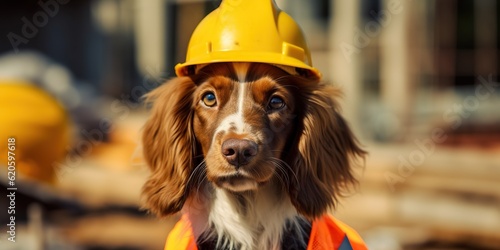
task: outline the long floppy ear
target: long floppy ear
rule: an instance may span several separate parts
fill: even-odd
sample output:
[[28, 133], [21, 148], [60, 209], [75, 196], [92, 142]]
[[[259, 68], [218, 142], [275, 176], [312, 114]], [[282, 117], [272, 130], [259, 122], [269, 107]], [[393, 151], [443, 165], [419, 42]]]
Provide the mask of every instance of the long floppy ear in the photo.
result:
[[180, 211], [187, 197], [189, 177], [194, 167], [195, 146], [196, 142], [192, 128], [192, 95], [196, 87], [189, 77], [181, 77], [173, 79], [146, 95], [146, 102], [153, 103], [152, 113], [144, 128], [142, 140], [144, 157], [151, 171], [151, 175], [143, 187], [142, 194], [145, 201], [145, 208], [159, 216], [166, 216]]
[[316, 218], [326, 212], [328, 208], [334, 207], [337, 200], [350, 186], [357, 183], [353, 173], [353, 165], [351, 161], [358, 157], [363, 157], [366, 153], [359, 145], [343, 117], [339, 113], [339, 104], [335, 101], [340, 95], [340, 91], [333, 87], [317, 83], [306, 86], [301, 96], [306, 108], [302, 112], [302, 133], [296, 141], [297, 149], [290, 164], [296, 173], [299, 182], [290, 185], [289, 189], [291, 200], [298, 211], [309, 218]]

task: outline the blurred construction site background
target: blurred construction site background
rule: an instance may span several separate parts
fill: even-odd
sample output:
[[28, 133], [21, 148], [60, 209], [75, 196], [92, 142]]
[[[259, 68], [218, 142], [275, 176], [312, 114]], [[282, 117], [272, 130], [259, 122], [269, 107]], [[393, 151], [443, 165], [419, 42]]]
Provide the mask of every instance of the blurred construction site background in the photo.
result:
[[[389, 250], [410, 249], [500, 249], [500, 91], [499, 82], [500, 38], [500, 3], [495, 0], [276, 0], [277, 4], [301, 24], [311, 50], [314, 65], [322, 71], [324, 81], [344, 89], [343, 113], [369, 152], [363, 171], [359, 171], [360, 185], [332, 213], [359, 231], [371, 249]], [[183, 61], [190, 34], [204, 16], [219, 5], [219, 0], [48, 0], [32, 1], [2, 1], [0, 11], [0, 194], [0, 249], [162, 249], [166, 236], [177, 217], [159, 220], [140, 210], [140, 189], [148, 173], [141, 158], [140, 131], [148, 113], [139, 98], [174, 75], [173, 66]], [[8, 152], [13, 143], [16, 151], [15, 244], [7, 239], [12, 236], [12, 220], [8, 211], [12, 200], [9, 196]]]

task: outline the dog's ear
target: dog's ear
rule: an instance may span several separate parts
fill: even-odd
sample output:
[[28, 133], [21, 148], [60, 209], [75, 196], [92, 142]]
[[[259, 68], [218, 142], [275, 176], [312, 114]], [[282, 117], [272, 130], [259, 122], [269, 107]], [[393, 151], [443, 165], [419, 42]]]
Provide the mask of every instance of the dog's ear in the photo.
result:
[[291, 200], [298, 211], [307, 217], [313, 219], [325, 213], [328, 208], [334, 207], [337, 200], [350, 186], [357, 183], [353, 173], [353, 158], [363, 157], [366, 153], [359, 145], [343, 117], [338, 112], [339, 104], [335, 101], [340, 95], [339, 90], [323, 84], [307, 84], [301, 98], [306, 108], [301, 112], [302, 122], [301, 126], [302, 132], [296, 140], [296, 147], [293, 157], [289, 163], [297, 176], [298, 183], [290, 183], [289, 189]]
[[196, 139], [192, 130], [192, 95], [196, 87], [189, 77], [180, 77], [173, 79], [146, 95], [146, 103], [153, 103], [151, 116], [145, 125], [142, 140], [144, 157], [151, 171], [151, 175], [143, 187], [142, 194], [145, 201], [145, 208], [157, 215], [164, 216], [172, 214], [181, 210], [187, 197], [189, 176], [194, 168], [194, 160]]

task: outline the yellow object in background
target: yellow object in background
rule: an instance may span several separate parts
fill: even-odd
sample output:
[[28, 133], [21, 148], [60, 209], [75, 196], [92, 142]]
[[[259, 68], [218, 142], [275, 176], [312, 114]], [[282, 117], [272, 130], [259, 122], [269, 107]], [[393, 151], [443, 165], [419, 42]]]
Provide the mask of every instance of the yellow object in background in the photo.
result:
[[0, 166], [7, 166], [7, 154], [8, 138], [15, 137], [15, 156], [17, 177], [24, 177], [47, 183], [52, 183], [55, 181], [56, 169], [56, 162], [64, 160], [70, 139], [70, 121], [68, 115], [64, 109], [52, 96], [30, 83], [14, 80], [0, 80]]

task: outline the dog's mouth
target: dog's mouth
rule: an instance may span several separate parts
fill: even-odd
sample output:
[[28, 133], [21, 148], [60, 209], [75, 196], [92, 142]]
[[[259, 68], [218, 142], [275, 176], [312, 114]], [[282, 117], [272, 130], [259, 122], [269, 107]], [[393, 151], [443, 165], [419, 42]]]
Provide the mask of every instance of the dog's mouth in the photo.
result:
[[223, 176], [218, 178], [216, 182], [216, 185], [224, 189], [234, 192], [243, 192], [248, 191], [257, 190], [258, 188], [262, 183], [260, 183], [256, 180], [242, 175], [240, 174], [233, 174], [235, 175]]

